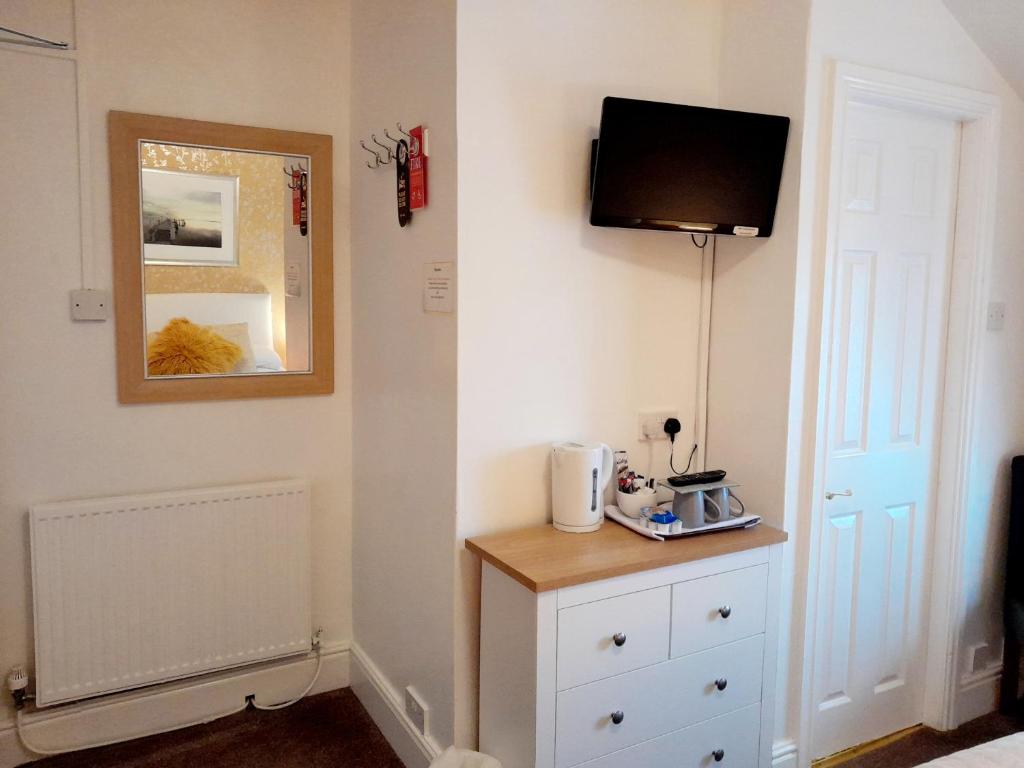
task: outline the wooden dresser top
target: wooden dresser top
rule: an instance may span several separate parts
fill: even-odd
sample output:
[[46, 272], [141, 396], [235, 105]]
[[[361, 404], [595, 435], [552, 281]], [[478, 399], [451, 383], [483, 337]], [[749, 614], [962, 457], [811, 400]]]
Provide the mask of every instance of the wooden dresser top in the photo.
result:
[[749, 529], [731, 530], [659, 542], [642, 536], [607, 519], [598, 531], [590, 533], [570, 533], [558, 531], [548, 524], [504, 533], [474, 537], [466, 540], [466, 548], [534, 592], [541, 592], [742, 551], [784, 542], [789, 538], [785, 532], [762, 523]]

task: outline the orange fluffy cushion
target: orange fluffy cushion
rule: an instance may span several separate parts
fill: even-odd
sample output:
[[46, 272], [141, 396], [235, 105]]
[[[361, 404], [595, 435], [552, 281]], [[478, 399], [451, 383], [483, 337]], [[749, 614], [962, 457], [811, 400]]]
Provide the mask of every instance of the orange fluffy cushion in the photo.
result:
[[243, 353], [240, 347], [207, 328], [195, 324], [185, 318], [174, 318], [160, 331], [148, 346], [147, 364], [149, 376], [161, 376], [191, 374], [213, 374], [230, 372], [241, 358]]

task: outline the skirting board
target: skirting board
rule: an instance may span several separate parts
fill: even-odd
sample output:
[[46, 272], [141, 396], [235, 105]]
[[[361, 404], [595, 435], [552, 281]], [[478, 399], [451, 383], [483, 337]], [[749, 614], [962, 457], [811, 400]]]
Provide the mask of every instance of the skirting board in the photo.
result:
[[351, 646], [351, 687], [389, 743], [407, 768], [427, 768], [432, 761], [442, 750], [431, 737], [420, 732], [405, 713], [403, 697], [399, 693], [357, 643], [353, 642]]
[[798, 750], [796, 742], [792, 739], [776, 740], [773, 745], [772, 754], [772, 768], [797, 768], [798, 764]]
[[983, 670], [966, 675], [961, 678], [955, 704], [955, 725], [958, 726], [996, 710], [998, 706], [1002, 667], [999, 662]]
[[[357, 643], [353, 642], [351, 646], [351, 686], [356, 695], [407, 768], [427, 768], [432, 761], [442, 750], [431, 736], [421, 734], [405, 713], [402, 697]], [[797, 745], [793, 739], [775, 741], [772, 752], [772, 768], [797, 768], [798, 762]]]
[[[25, 733], [37, 747], [51, 749], [71, 748], [75, 745], [134, 738], [159, 730], [167, 730], [210, 721], [240, 708], [248, 694], [255, 694], [257, 702], [268, 703], [284, 701], [297, 695], [306, 687], [315, 667], [315, 658], [310, 656], [258, 665], [137, 691], [111, 695], [100, 699], [33, 712], [25, 718]], [[324, 643], [322, 672], [310, 695], [348, 686], [350, 681], [350, 656], [348, 643]], [[43, 757], [23, 749], [12, 720], [0, 723], [0, 768], [8, 768]]]

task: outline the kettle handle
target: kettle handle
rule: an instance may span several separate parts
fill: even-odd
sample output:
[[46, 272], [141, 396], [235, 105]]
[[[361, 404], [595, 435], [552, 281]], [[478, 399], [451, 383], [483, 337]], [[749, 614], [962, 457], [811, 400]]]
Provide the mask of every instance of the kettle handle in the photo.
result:
[[600, 444], [602, 452], [602, 461], [600, 486], [602, 491], [607, 488], [612, 476], [614, 469], [614, 455], [612, 449], [606, 444]]

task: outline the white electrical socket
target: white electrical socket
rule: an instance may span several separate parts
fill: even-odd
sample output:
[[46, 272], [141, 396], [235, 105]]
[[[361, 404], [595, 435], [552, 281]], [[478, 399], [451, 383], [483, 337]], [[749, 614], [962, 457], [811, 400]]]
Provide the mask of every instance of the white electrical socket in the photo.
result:
[[664, 440], [668, 440], [668, 436], [664, 431], [664, 424], [667, 419], [672, 418], [678, 418], [677, 411], [660, 411], [656, 412], [643, 412], [639, 414], [638, 423], [638, 441]]
[[78, 321], [105, 321], [110, 317], [110, 291], [90, 289], [80, 289], [70, 291], [70, 306], [72, 319]]
[[429, 709], [413, 688], [409, 685], [405, 690], [405, 711], [409, 718], [420, 733], [426, 735], [427, 731], [427, 718]]

